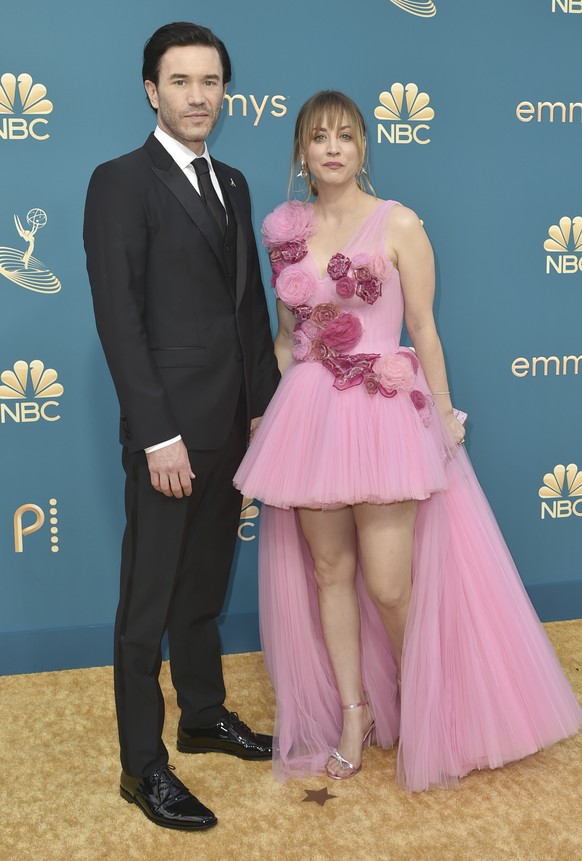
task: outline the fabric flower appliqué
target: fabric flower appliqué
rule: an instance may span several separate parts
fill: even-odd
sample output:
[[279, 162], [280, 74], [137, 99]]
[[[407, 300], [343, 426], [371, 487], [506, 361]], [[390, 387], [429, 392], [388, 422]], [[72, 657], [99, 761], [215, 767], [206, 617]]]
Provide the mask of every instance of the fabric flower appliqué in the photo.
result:
[[352, 349], [359, 342], [363, 332], [363, 328], [360, 319], [349, 313], [343, 313], [327, 325], [323, 332], [322, 339], [325, 344], [328, 348], [341, 353]]
[[356, 293], [356, 283], [352, 277], [348, 276], [343, 276], [336, 281], [336, 292], [340, 298], [349, 299]]
[[359, 318], [347, 312], [343, 312], [341, 308], [334, 303], [322, 303], [314, 307], [306, 318], [297, 323], [293, 335], [293, 346], [292, 350], [293, 358], [297, 361], [313, 361], [322, 362], [326, 359], [335, 356], [344, 351], [352, 349], [359, 341], [363, 333], [363, 328]]
[[311, 322], [317, 326], [324, 327], [337, 318], [342, 313], [340, 307], [334, 303], [323, 303], [317, 305], [313, 310], [310, 317]]
[[369, 304], [373, 304], [382, 294], [382, 284], [389, 277], [390, 265], [387, 259], [381, 255], [358, 254], [352, 260], [341, 253], [337, 253], [330, 259], [327, 269], [330, 278], [336, 282], [336, 293], [342, 298], [351, 298], [354, 294]]
[[269, 254], [273, 272], [278, 274], [285, 266], [301, 261], [306, 255], [308, 250], [306, 240], [301, 240], [297, 241], [293, 240], [283, 244], [272, 249]]
[[336, 281], [347, 275], [351, 264], [350, 260], [341, 253], [336, 253], [330, 260], [327, 267], [327, 272], [332, 280]]
[[[307, 238], [315, 231], [315, 219], [312, 206], [302, 204], [297, 201], [283, 203], [265, 218], [262, 228], [263, 243], [268, 250], [272, 269], [271, 287], [278, 289], [279, 297], [290, 306], [295, 304], [283, 298], [279, 289], [279, 281], [282, 274], [288, 267], [301, 261], [308, 254]], [[287, 287], [282, 288], [287, 293]]]
[[415, 373], [411, 363], [405, 356], [397, 353], [398, 354], [385, 354], [380, 356], [374, 364], [374, 372], [380, 384], [389, 391], [393, 390], [397, 391], [402, 390], [410, 392], [412, 390], [415, 380]]
[[[280, 277], [286, 268], [301, 261], [308, 253], [307, 239], [316, 231], [316, 221], [313, 206], [295, 200], [278, 205], [265, 219], [262, 228], [263, 243], [268, 250], [272, 268], [271, 286], [278, 289]], [[382, 284], [389, 279], [392, 265], [388, 258], [381, 254], [358, 254], [352, 260], [339, 251], [331, 257], [327, 267], [327, 274], [335, 282], [338, 298], [349, 299], [356, 295], [363, 301], [371, 305], [382, 295]]]
[[404, 349], [392, 354], [347, 354], [343, 352], [357, 346], [363, 331], [360, 320], [350, 313], [340, 313], [322, 328], [313, 323], [311, 319], [297, 325], [293, 336], [293, 356], [296, 361], [320, 362], [334, 377], [333, 387], [342, 391], [362, 384], [369, 395], [379, 394], [388, 399], [396, 397], [400, 393], [407, 394], [426, 428], [431, 424], [431, 401], [421, 390], [414, 388], [420, 364], [412, 351]]
[[262, 236], [265, 247], [269, 250], [286, 243], [299, 242], [306, 240], [315, 230], [315, 218], [312, 206], [303, 204], [298, 201], [283, 202], [272, 211], [265, 219], [262, 226]]
[[314, 292], [316, 285], [312, 276], [307, 272], [302, 269], [292, 269], [286, 268], [278, 275], [276, 287], [279, 298], [288, 306], [299, 306], [304, 305]]
[[[271, 284], [276, 288], [278, 297], [289, 307], [297, 320], [292, 339], [292, 355], [296, 362], [318, 362], [334, 376], [333, 386], [341, 391], [361, 384], [370, 396], [379, 394], [386, 398], [394, 398], [400, 393], [407, 395], [426, 427], [430, 424], [432, 401], [415, 386], [420, 364], [411, 350], [404, 348], [393, 354], [349, 353], [360, 342], [364, 330], [359, 317], [344, 310], [333, 301], [312, 306], [309, 302], [318, 286], [314, 276], [306, 268], [293, 265], [300, 263], [308, 253], [307, 239], [314, 233], [316, 225], [313, 207], [294, 201], [281, 204], [265, 219], [262, 229], [263, 242], [269, 252], [273, 274]], [[373, 305], [382, 294], [382, 284], [389, 280], [393, 265], [384, 254], [357, 254], [352, 259], [339, 252], [332, 256], [327, 267], [327, 274], [334, 283], [338, 297], [345, 300], [356, 296], [369, 305]]]

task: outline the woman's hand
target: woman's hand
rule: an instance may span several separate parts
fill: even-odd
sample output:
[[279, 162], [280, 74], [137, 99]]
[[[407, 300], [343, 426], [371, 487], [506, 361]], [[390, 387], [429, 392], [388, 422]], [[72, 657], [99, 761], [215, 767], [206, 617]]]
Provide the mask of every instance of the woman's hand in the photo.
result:
[[252, 419], [250, 423], [249, 442], [251, 441], [261, 421], [262, 417], [256, 417]]
[[450, 433], [457, 445], [463, 444], [465, 440], [465, 430], [464, 425], [459, 422], [453, 412], [445, 417]]

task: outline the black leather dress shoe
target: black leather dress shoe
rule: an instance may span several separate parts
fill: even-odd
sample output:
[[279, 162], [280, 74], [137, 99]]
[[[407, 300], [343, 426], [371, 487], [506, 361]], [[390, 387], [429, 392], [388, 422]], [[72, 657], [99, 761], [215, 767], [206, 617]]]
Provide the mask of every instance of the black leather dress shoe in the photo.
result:
[[240, 720], [236, 712], [229, 712], [224, 718], [211, 726], [192, 728], [178, 727], [177, 749], [184, 753], [195, 753], [218, 752], [230, 754], [244, 759], [255, 760], [264, 760], [272, 758], [272, 735], [254, 734], [245, 723]]
[[146, 777], [131, 777], [122, 771], [120, 782], [120, 794], [127, 801], [138, 805], [148, 819], [160, 826], [183, 830], [198, 830], [212, 827], [217, 823], [217, 819], [210, 809], [205, 807], [169, 769], [166, 767]]

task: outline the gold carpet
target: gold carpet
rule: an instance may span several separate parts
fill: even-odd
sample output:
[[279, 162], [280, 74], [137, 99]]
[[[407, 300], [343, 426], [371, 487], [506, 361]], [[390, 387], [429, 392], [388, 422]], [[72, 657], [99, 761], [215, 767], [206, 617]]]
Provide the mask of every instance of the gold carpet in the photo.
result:
[[[110, 667], [1, 678], [0, 858], [4, 861], [147, 861], [186, 861], [397, 861], [577, 861], [582, 858], [582, 734], [502, 770], [476, 772], [461, 781], [458, 788], [411, 795], [400, 789], [394, 781], [395, 753], [373, 748], [365, 752], [362, 773], [343, 783], [316, 777], [280, 785], [272, 779], [270, 763], [250, 763], [220, 754], [184, 755], [175, 751], [175, 732], [178, 714], [167, 665], [163, 665], [162, 680], [167, 706], [165, 740], [180, 778], [218, 815], [219, 825], [204, 833], [183, 833], [157, 827], [118, 795], [119, 766]], [[271, 730], [275, 702], [260, 653], [224, 657], [229, 704], [256, 730]], [[582, 700], [582, 621], [547, 624], [546, 628], [578, 697]], [[306, 791], [326, 788], [334, 797], [323, 805], [305, 800]]]

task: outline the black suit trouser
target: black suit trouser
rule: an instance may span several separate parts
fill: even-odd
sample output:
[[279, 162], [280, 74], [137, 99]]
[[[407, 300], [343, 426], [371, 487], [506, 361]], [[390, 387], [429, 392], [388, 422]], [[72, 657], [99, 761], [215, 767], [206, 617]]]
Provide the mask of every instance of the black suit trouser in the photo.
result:
[[168, 752], [162, 741], [164, 702], [158, 679], [161, 665], [161, 642], [166, 629], [168, 633], [172, 679], [177, 692], [182, 725], [189, 727], [202, 726], [215, 722], [225, 714], [220, 640], [216, 620], [222, 609], [234, 552], [242, 498], [231, 482], [246, 448], [246, 423], [243, 397], [227, 443], [216, 451], [189, 451], [194, 478], [192, 496], [179, 499], [165, 496], [152, 488], [145, 453], [123, 454], [126, 477], [126, 526], [122, 550], [120, 600], [116, 616], [114, 672], [116, 704], [123, 771], [135, 777], [147, 775], [168, 763]]

